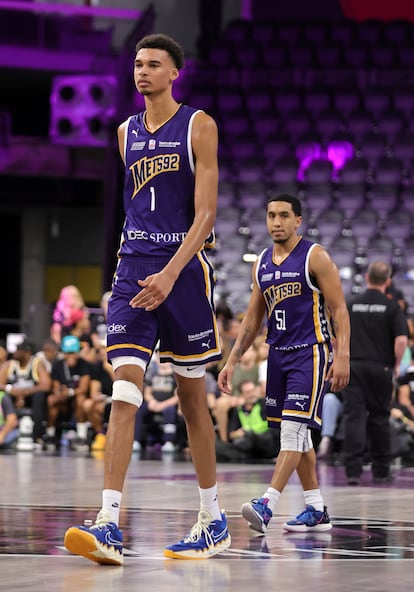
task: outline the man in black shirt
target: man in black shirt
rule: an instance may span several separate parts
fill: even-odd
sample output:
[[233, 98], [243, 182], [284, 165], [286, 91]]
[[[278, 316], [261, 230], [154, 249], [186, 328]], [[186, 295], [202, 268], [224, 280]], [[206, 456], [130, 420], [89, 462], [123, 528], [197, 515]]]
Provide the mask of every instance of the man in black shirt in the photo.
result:
[[344, 410], [344, 458], [346, 474], [350, 485], [358, 485], [363, 466], [367, 439], [370, 443], [373, 482], [384, 482], [392, 480], [390, 469], [391, 458], [390, 449], [390, 406], [393, 388], [393, 378], [399, 376], [399, 367], [408, 342], [408, 328], [405, 315], [397, 302], [386, 297], [385, 291], [390, 281], [391, 270], [389, 265], [381, 261], [375, 261], [369, 265], [366, 277], [367, 285], [365, 292], [350, 299], [348, 303], [351, 325], [351, 377], [348, 386], [343, 390]]

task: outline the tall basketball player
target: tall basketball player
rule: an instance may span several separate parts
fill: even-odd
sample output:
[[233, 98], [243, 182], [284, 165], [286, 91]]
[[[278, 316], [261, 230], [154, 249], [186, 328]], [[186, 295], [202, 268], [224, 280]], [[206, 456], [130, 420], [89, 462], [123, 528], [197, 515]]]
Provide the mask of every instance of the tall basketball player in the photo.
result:
[[105, 450], [105, 470], [101, 509], [93, 527], [80, 526], [69, 528], [65, 535], [65, 546], [72, 552], [102, 564], [122, 564], [122, 535], [118, 525], [123, 487], [131, 456], [136, 411], [141, 406], [144, 374], [158, 339], [160, 360], [173, 363], [181, 409], [186, 421], [192, 458], [199, 486], [200, 508], [197, 522], [181, 541], [166, 548], [164, 553], [167, 557], [189, 559], [210, 557], [228, 548], [231, 542], [225, 515], [218, 507], [214, 431], [207, 404], [205, 381], [206, 364], [221, 358], [218, 329], [213, 306], [213, 270], [206, 256], [205, 249], [212, 239], [216, 213], [218, 181], [218, 133], [215, 121], [204, 112], [179, 103], [173, 97], [172, 88], [184, 63], [183, 50], [174, 40], [162, 33], [145, 36], [137, 45], [134, 66], [134, 80], [138, 92], [144, 96], [146, 111], [128, 118], [118, 129], [119, 150], [125, 166], [124, 202], [125, 216], [111, 296], [108, 304], [107, 351], [114, 370], [112, 405]]

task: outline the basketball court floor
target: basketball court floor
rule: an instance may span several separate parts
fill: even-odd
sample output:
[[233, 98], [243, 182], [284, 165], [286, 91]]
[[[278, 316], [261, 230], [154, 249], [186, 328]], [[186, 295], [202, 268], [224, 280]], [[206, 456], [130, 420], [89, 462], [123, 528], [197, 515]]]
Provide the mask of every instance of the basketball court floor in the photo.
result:
[[182, 538], [195, 522], [198, 509], [198, 492], [191, 461], [154, 453], [143, 458], [137, 453], [132, 459], [123, 500], [121, 523], [125, 544], [125, 561], [122, 567], [98, 565], [68, 553], [63, 546], [63, 536], [67, 527], [95, 518], [99, 508], [103, 469], [102, 455], [83, 455], [63, 449], [61, 454], [18, 452], [0, 454], [0, 589], [9, 592], [28, 590], [32, 592], [161, 592], [290, 591], [369, 592], [414, 591], [414, 469], [398, 468], [394, 483], [374, 485], [367, 467], [360, 487], [347, 487], [342, 467], [319, 463], [320, 482], [334, 527], [330, 532], [303, 534], [282, 532], [282, 522], [302, 511], [303, 498], [297, 478], [293, 477], [283, 493], [276, 517], [272, 519], [266, 537], [255, 536], [241, 516], [241, 504], [262, 494], [268, 484], [273, 468], [271, 464], [218, 464], [220, 503], [227, 513], [232, 542], [230, 550], [209, 560], [183, 561], [163, 558], [163, 547]]

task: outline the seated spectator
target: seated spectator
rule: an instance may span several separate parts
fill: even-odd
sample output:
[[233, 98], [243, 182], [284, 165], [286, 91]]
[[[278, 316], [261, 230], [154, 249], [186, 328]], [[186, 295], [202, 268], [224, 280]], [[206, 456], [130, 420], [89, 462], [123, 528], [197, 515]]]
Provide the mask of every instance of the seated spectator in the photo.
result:
[[[159, 360], [151, 376], [146, 377], [146, 383], [144, 387], [144, 400], [136, 415], [135, 431], [134, 440], [142, 446], [143, 444], [152, 445], [161, 440], [163, 452], [172, 452], [175, 450], [177, 410], [178, 408], [178, 398], [172, 364], [168, 363], [159, 363]], [[135, 449], [141, 449], [136, 444]]]
[[91, 446], [91, 451], [101, 451], [105, 449], [106, 433], [106, 428], [110, 412], [112, 397], [112, 385], [114, 377], [112, 366], [107, 360], [106, 347], [100, 346], [97, 351], [100, 359], [92, 365], [91, 374], [90, 391], [89, 389], [90, 396], [84, 400], [84, 411], [93, 429], [95, 436]]
[[3, 364], [0, 368], [0, 389], [8, 393], [12, 398], [18, 416], [31, 415], [33, 420], [33, 438], [35, 442], [41, 443], [46, 419], [46, 399], [51, 387], [51, 377], [43, 362], [34, 355], [36, 350], [35, 345], [27, 339], [17, 345], [13, 358]]
[[9, 353], [7, 347], [6, 341], [2, 340], [0, 340], [0, 366], [9, 359]]
[[344, 438], [339, 430], [338, 432], [343, 411], [342, 394], [328, 391], [324, 396], [322, 411], [322, 416], [321, 439], [317, 449], [317, 459], [325, 459], [329, 458], [336, 447], [336, 441]]
[[18, 424], [18, 419], [16, 411], [15, 411], [12, 399], [9, 394], [3, 391], [0, 391], [0, 449], [12, 447], [15, 443], [19, 435]]
[[256, 384], [258, 383], [259, 367], [256, 349], [252, 345], [243, 355], [235, 368], [232, 380], [232, 396], [222, 395], [217, 399], [214, 415], [217, 428], [217, 434], [221, 441], [228, 442], [228, 421], [230, 408], [231, 409], [243, 403], [243, 399], [240, 396], [240, 384], [246, 380], [250, 380]]
[[35, 358], [41, 359], [47, 370], [50, 375], [52, 367], [54, 361], [61, 358], [62, 355], [60, 351], [59, 345], [51, 338], [47, 338], [43, 343], [41, 349], [35, 354]]
[[403, 412], [405, 416], [411, 419], [414, 419], [414, 365], [410, 365], [405, 373], [400, 375], [397, 379], [396, 384], [396, 389], [394, 405], [395, 407], [399, 407]]
[[59, 442], [56, 437], [56, 427], [60, 421], [69, 422], [75, 418], [76, 425], [77, 440], [75, 444], [77, 448], [86, 448], [88, 424], [84, 408], [84, 403], [89, 394], [91, 367], [89, 363], [81, 357], [80, 352], [81, 348], [79, 339], [73, 335], [67, 335], [62, 338], [61, 347], [63, 358], [54, 363], [52, 369], [52, 391], [48, 398], [48, 410], [46, 436], [48, 445], [58, 445]]
[[241, 403], [229, 411], [228, 430], [228, 442], [216, 441], [216, 452], [218, 461], [233, 460], [254, 460], [273, 459], [278, 455], [280, 447], [280, 433], [278, 429], [268, 428], [265, 399], [261, 397], [260, 386], [251, 380], [241, 382], [239, 399]]
[[107, 317], [108, 301], [111, 295], [111, 291], [108, 291], [103, 294], [101, 298], [100, 305], [102, 312], [98, 314], [91, 315], [90, 324], [90, 333], [93, 344], [96, 349], [103, 345], [106, 345], [107, 323], [106, 321]]
[[90, 324], [88, 311], [81, 293], [77, 287], [72, 285], [69, 285], [62, 288], [53, 313], [53, 320], [50, 331], [50, 336], [54, 341], [60, 345], [63, 336], [73, 333], [77, 335], [90, 334]]

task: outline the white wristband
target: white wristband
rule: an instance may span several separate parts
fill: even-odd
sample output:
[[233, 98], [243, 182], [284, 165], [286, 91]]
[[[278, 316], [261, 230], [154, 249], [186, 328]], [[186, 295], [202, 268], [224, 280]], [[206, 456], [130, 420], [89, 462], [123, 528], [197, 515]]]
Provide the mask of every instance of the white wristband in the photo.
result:
[[5, 388], [5, 392], [10, 393], [12, 391], [13, 387], [11, 384], [6, 384]]

